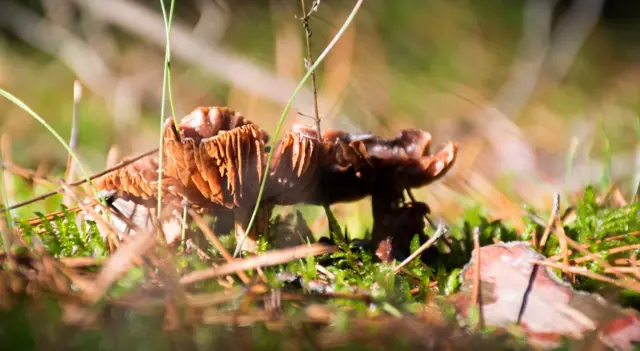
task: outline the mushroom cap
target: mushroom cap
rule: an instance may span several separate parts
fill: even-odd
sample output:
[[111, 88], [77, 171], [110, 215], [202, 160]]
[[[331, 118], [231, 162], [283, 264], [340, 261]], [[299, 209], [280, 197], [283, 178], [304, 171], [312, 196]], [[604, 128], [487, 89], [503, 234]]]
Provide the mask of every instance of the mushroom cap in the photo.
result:
[[268, 138], [265, 132], [235, 111], [221, 107], [198, 107], [179, 122], [180, 135], [178, 134], [172, 119], [165, 121], [164, 132], [165, 140], [163, 150], [167, 160], [167, 175], [179, 180], [183, 186], [184, 196], [192, 202], [204, 206], [222, 206], [227, 208], [244, 207], [255, 203], [264, 166], [264, 144]]
[[269, 185], [267, 193], [273, 202], [281, 204], [307, 203], [320, 204], [355, 201], [373, 193], [376, 187], [391, 187], [401, 189], [419, 187], [426, 185], [442, 177], [453, 166], [458, 148], [456, 143], [448, 142], [433, 155], [430, 151], [431, 134], [418, 129], [403, 130], [396, 138], [390, 139], [381, 138], [368, 133], [348, 133], [336, 130], [326, 130], [320, 140], [314, 128], [302, 125], [294, 125], [276, 147], [269, 173]]
[[[158, 166], [157, 161], [151, 158], [143, 158], [124, 167], [120, 168], [101, 177], [94, 182], [97, 189], [107, 192], [114, 192], [117, 197], [140, 204], [151, 205], [156, 198], [158, 190]], [[169, 193], [169, 197], [176, 194], [173, 191], [175, 183], [172, 179], [165, 179], [163, 182], [163, 192]]]
[[317, 185], [321, 172], [321, 168], [324, 163], [324, 159], [328, 154], [327, 146], [319, 139], [316, 129], [296, 123], [292, 128], [275, 147], [268, 175], [268, 184], [266, 188], [265, 200], [280, 204], [295, 204], [313, 196], [313, 192], [317, 191]]
[[381, 170], [386, 169], [393, 172], [397, 181], [402, 182], [403, 188], [412, 188], [424, 186], [440, 178], [447, 173], [454, 163], [456, 158], [458, 147], [456, 143], [449, 141], [432, 154], [430, 150], [431, 136], [428, 132], [417, 129], [408, 129], [400, 132], [395, 139], [385, 139], [374, 136], [355, 138], [349, 143], [350, 149], [359, 154], [359, 158], [365, 159], [370, 167]]

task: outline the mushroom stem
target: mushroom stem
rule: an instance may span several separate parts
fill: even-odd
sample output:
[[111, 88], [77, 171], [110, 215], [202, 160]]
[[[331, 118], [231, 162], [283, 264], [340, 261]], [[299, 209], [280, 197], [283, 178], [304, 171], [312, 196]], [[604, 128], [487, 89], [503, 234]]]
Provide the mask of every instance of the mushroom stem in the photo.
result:
[[234, 223], [235, 235], [237, 243], [244, 241], [242, 244], [241, 251], [252, 253], [256, 253], [258, 250], [258, 240], [261, 233], [266, 234], [268, 229], [268, 225], [271, 212], [273, 206], [261, 204], [254, 224], [248, 233], [246, 230], [252, 214], [251, 208], [240, 207], [234, 209]]

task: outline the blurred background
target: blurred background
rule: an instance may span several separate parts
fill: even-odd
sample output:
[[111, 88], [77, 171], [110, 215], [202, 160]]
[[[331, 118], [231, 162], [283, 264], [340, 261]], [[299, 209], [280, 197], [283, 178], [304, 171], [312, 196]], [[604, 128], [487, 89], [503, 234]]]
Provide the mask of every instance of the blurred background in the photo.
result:
[[[456, 0], [389, 1], [365, 0], [354, 22], [317, 71], [322, 127], [371, 132], [393, 138], [401, 129], [415, 127], [431, 132], [435, 144], [455, 139], [461, 147], [457, 165], [443, 181], [415, 192], [440, 216], [454, 220], [464, 207], [480, 199], [493, 218], [516, 218], [524, 202], [536, 206], [549, 206], [554, 192], [569, 194], [589, 184], [613, 179], [630, 192], [639, 171], [638, 148], [640, 101], [640, 2], [617, 0]], [[157, 146], [162, 88], [165, 33], [159, 0], [0, 0], [0, 86], [20, 98], [67, 139], [71, 132], [74, 80], [80, 80], [84, 91], [78, 109], [80, 119], [78, 153], [94, 173], [106, 167], [109, 155], [116, 159], [141, 153]], [[172, 34], [172, 88], [177, 116], [181, 117], [200, 105], [226, 105], [238, 111], [273, 134], [279, 115], [305, 71], [306, 48], [300, 0], [179, 0], [176, 5]], [[61, 177], [68, 155], [51, 135], [19, 108], [3, 98], [0, 102], [3, 159], [37, 170], [42, 175]], [[317, 58], [341, 26], [356, 1], [322, 0], [310, 19], [312, 52]], [[297, 96], [284, 128], [296, 122], [313, 123], [305, 116], [314, 114], [311, 84]], [[338, 208], [337, 215], [352, 221], [368, 222], [368, 205], [353, 204]], [[44, 188], [22, 191], [17, 177], [6, 177], [12, 202], [26, 199]], [[30, 208], [55, 211], [55, 202]]]

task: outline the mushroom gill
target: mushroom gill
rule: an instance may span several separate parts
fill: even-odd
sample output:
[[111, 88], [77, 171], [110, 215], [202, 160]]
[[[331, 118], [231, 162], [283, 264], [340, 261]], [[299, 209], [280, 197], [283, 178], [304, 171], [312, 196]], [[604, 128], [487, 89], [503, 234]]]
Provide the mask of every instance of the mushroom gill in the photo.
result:
[[315, 129], [304, 125], [294, 124], [291, 129], [276, 146], [268, 174], [268, 184], [265, 197], [268, 201], [282, 205], [288, 205], [305, 202], [312, 198], [317, 188], [317, 184], [325, 159], [328, 154], [326, 145], [318, 139], [318, 135]]
[[[133, 201], [140, 204], [152, 205], [156, 198], [158, 189], [158, 165], [156, 160], [149, 158], [145, 158], [118, 169], [99, 178], [95, 182], [95, 186], [100, 190], [106, 193], [111, 193], [120, 198]], [[163, 184], [163, 190], [168, 191], [172, 184], [171, 179], [167, 179]]]
[[233, 211], [236, 236], [239, 240], [248, 234], [241, 248], [245, 251], [254, 252], [257, 248], [258, 235], [267, 229], [270, 206], [266, 203], [261, 211], [257, 225], [253, 227], [250, 233], [245, 233], [252, 209], [255, 204], [264, 167], [264, 144], [267, 140], [266, 133], [235, 111], [221, 107], [198, 107], [178, 123], [179, 135], [172, 120], [167, 120], [164, 127], [164, 135], [165, 139], [163, 151], [167, 160], [167, 176], [177, 179], [181, 182], [184, 197], [192, 203], [213, 209], [229, 209]]

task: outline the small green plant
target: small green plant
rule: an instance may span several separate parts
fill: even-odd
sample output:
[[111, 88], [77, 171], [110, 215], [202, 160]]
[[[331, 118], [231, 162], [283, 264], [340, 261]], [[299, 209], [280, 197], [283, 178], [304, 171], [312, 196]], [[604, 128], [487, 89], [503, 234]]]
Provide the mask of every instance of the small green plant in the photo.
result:
[[104, 257], [108, 255], [108, 249], [105, 241], [100, 234], [95, 222], [86, 220], [83, 216], [69, 211], [63, 204], [61, 208], [62, 215], [50, 220], [43, 214], [37, 211], [36, 216], [40, 219], [41, 224], [37, 226], [30, 225], [26, 220], [18, 219], [17, 223], [27, 244], [31, 245], [35, 237], [41, 242], [50, 254], [56, 257]]

